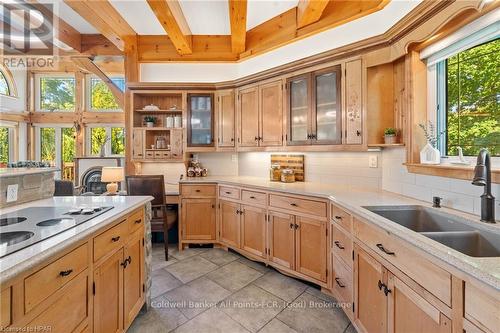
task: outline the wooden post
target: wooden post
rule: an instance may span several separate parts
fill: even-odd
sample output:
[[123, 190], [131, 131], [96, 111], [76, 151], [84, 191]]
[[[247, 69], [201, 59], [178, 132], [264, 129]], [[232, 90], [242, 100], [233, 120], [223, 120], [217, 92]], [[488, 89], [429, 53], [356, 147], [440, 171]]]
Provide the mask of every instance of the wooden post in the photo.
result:
[[126, 175], [132, 175], [140, 172], [139, 171], [131, 160], [132, 156], [132, 146], [133, 106], [131, 102], [131, 94], [128, 85], [131, 82], [135, 82], [139, 81], [139, 68], [138, 59], [137, 36], [127, 36], [125, 39], [125, 49], [124, 53], [125, 59], [124, 66], [126, 87], [124, 105], [126, 138], [125, 143], [125, 171]]

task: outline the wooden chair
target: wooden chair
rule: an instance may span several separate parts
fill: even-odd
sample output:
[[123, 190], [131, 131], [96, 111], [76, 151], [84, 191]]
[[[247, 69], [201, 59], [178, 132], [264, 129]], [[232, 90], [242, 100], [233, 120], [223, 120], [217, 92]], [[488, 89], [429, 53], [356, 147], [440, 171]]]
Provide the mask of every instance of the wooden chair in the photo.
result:
[[128, 195], [148, 195], [154, 197], [151, 203], [152, 208], [151, 229], [152, 232], [164, 232], [165, 259], [168, 261], [168, 230], [175, 225], [176, 218], [168, 218], [165, 196], [165, 188], [163, 175], [135, 175], [126, 177], [127, 191]]

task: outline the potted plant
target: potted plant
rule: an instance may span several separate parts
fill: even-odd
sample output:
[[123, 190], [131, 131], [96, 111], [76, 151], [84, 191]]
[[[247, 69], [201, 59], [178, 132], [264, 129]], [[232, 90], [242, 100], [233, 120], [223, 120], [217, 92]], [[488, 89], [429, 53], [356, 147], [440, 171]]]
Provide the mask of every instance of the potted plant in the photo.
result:
[[145, 124], [146, 122], [146, 127], [154, 127], [154, 125], [156, 122], [156, 117], [152, 116], [145, 116], [144, 119]]
[[384, 140], [385, 144], [393, 144], [397, 143], [397, 130], [393, 128], [386, 128], [384, 131]]

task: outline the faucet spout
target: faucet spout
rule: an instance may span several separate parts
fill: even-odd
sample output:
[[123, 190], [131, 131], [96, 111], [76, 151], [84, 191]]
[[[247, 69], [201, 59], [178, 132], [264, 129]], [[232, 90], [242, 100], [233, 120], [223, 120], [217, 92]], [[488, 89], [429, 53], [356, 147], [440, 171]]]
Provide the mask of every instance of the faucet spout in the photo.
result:
[[488, 150], [483, 148], [480, 152], [478, 156], [476, 166], [474, 170], [474, 176], [472, 180], [472, 184], [478, 186], [484, 186], [484, 192], [481, 196], [481, 221], [491, 223], [495, 223], [495, 199], [491, 193], [491, 165], [490, 156]]

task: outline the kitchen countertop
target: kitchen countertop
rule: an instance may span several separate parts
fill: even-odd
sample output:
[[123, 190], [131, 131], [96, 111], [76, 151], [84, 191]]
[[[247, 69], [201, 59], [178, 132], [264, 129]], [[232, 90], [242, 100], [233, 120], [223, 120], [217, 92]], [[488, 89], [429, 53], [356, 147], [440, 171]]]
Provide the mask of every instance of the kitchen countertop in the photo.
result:
[[6, 256], [0, 259], [0, 280], [2, 283], [35, 266], [57, 253], [77, 242], [88, 237], [98, 230], [115, 221], [120, 217], [131, 212], [154, 198], [147, 196], [75, 196], [73, 197], [54, 197], [46, 199], [34, 201], [2, 209], [2, 214], [9, 213], [21, 209], [31, 207], [51, 207], [55, 206], [72, 208], [82, 206], [114, 206], [114, 208], [90, 220], [76, 226], [61, 233]]
[[0, 168], [0, 178], [7, 177], [14, 177], [27, 175], [34, 174], [45, 173], [61, 171], [60, 170], [59, 168], [50, 167], [48, 168]]
[[[500, 291], [500, 257], [481, 258], [471, 257], [461, 253], [387, 219], [362, 207], [365, 206], [404, 205], [419, 205], [427, 207], [432, 207], [429, 203], [396, 194], [388, 191], [355, 189], [338, 185], [308, 182], [284, 183], [272, 182], [265, 178], [236, 176], [207, 176], [209, 177], [188, 178], [180, 181], [181, 184], [198, 183], [214, 183], [238, 186], [247, 186], [268, 191], [276, 191], [285, 193], [318, 197], [328, 199], [359, 217], [370, 222], [383, 229], [388, 231], [396, 237], [418, 248], [432, 257], [444, 261], [458, 270], [471, 276]], [[478, 216], [446, 208], [440, 208], [439, 211], [459, 216], [465, 219], [466, 223], [476, 228], [491, 231], [500, 235], [500, 224], [491, 225], [481, 222]]]

